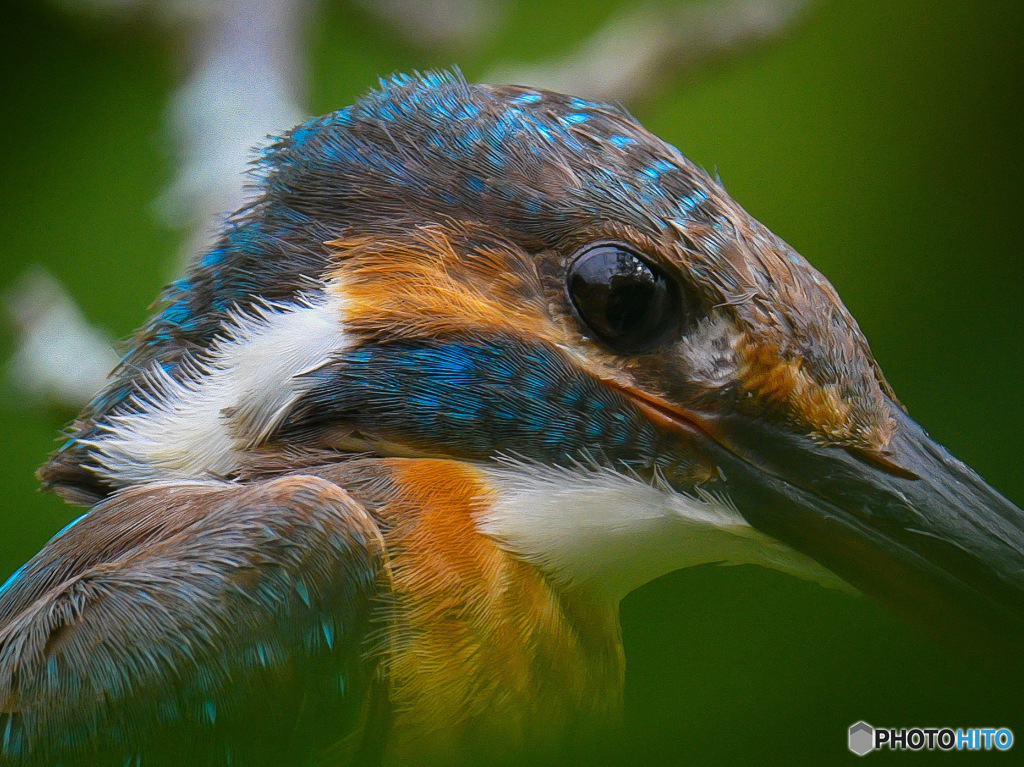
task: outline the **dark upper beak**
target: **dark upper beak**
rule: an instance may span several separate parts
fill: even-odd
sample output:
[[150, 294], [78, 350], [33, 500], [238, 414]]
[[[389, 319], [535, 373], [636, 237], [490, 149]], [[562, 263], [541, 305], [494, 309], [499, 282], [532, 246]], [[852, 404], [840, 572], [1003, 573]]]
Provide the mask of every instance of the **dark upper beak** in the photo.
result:
[[705, 439], [702, 446], [722, 471], [722, 482], [746, 519], [755, 527], [809, 555], [863, 591], [897, 607], [910, 621], [935, 626], [961, 637], [976, 640], [980, 631], [1006, 648], [1017, 650], [1024, 635], [1024, 513], [928, 436], [919, 425], [892, 404], [898, 428], [884, 461], [871, 461], [841, 447], [823, 447], [807, 437], [735, 415], [715, 422], [722, 439]]

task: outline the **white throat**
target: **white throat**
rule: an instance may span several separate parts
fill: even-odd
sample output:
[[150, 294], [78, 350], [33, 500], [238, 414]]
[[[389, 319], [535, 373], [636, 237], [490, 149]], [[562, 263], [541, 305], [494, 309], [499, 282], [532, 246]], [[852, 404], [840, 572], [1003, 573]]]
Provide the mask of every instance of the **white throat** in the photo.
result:
[[583, 587], [617, 603], [629, 592], [669, 572], [701, 564], [757, 564], [848, 590], [846, 583], [814, 561], [752, 528], [728, 500], [706, 495], [685, 496], [662, 483], [653, 484], [609, 469], [559, 468], [520, 463], [510, 463], [484, 469], [497, 493], [495, 503], [481, 511], [478, 523], [483, 531], [530, 561], [566, 587]]

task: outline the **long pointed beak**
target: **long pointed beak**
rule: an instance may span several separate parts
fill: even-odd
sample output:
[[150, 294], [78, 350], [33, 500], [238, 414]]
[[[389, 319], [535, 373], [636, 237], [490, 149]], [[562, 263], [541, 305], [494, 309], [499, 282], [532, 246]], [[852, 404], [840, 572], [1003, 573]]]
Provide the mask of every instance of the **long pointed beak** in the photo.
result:
[[983, 629], [1003, 644], [1024, 640], [1024, 513], [928, 436], [920, 426], [892, 404], [898, 427], [885, 461], [871, 461], [843, 448], [820, 446], [811, 439], [741, 417], [715, 419], [721, 439], [702, 439], [702, 448], [721, 469], [723, 484], [746, 519], [755, 527], [810, 556], [858, 588], [896, 607], [911, 622], [928, 624], [970, 639]]

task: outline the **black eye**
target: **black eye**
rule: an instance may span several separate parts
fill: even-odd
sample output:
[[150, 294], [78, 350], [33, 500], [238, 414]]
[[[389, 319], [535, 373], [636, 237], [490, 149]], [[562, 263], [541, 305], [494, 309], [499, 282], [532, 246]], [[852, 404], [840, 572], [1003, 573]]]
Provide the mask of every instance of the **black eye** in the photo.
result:
[[679, 286], [659, 269], [623, 247], [611, 244], [597, 245], [582, 253], [569, 265], [567, 277], [568, 294], [581, 319], [598, 339], [616, 351], [623, 353], [639, 353], [653, 348], [678, 326], [680, 319], [681, 303]]

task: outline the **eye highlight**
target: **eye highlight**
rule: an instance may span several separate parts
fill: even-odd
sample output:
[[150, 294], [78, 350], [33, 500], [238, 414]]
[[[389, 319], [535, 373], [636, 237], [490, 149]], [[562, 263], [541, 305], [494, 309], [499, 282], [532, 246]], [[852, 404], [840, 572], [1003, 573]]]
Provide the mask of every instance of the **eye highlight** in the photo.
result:
[[642, 353], [656, 346], [678, 327], [681, 317], [682, 302], [678, 284], [658, 268], [623, 246], [614, 244], [601, 244], [588, 249], [575, 258], [568, 267], [566, 281], [567, 292], [581, 320], [595, 337], [616, 352], [631, 354]]

